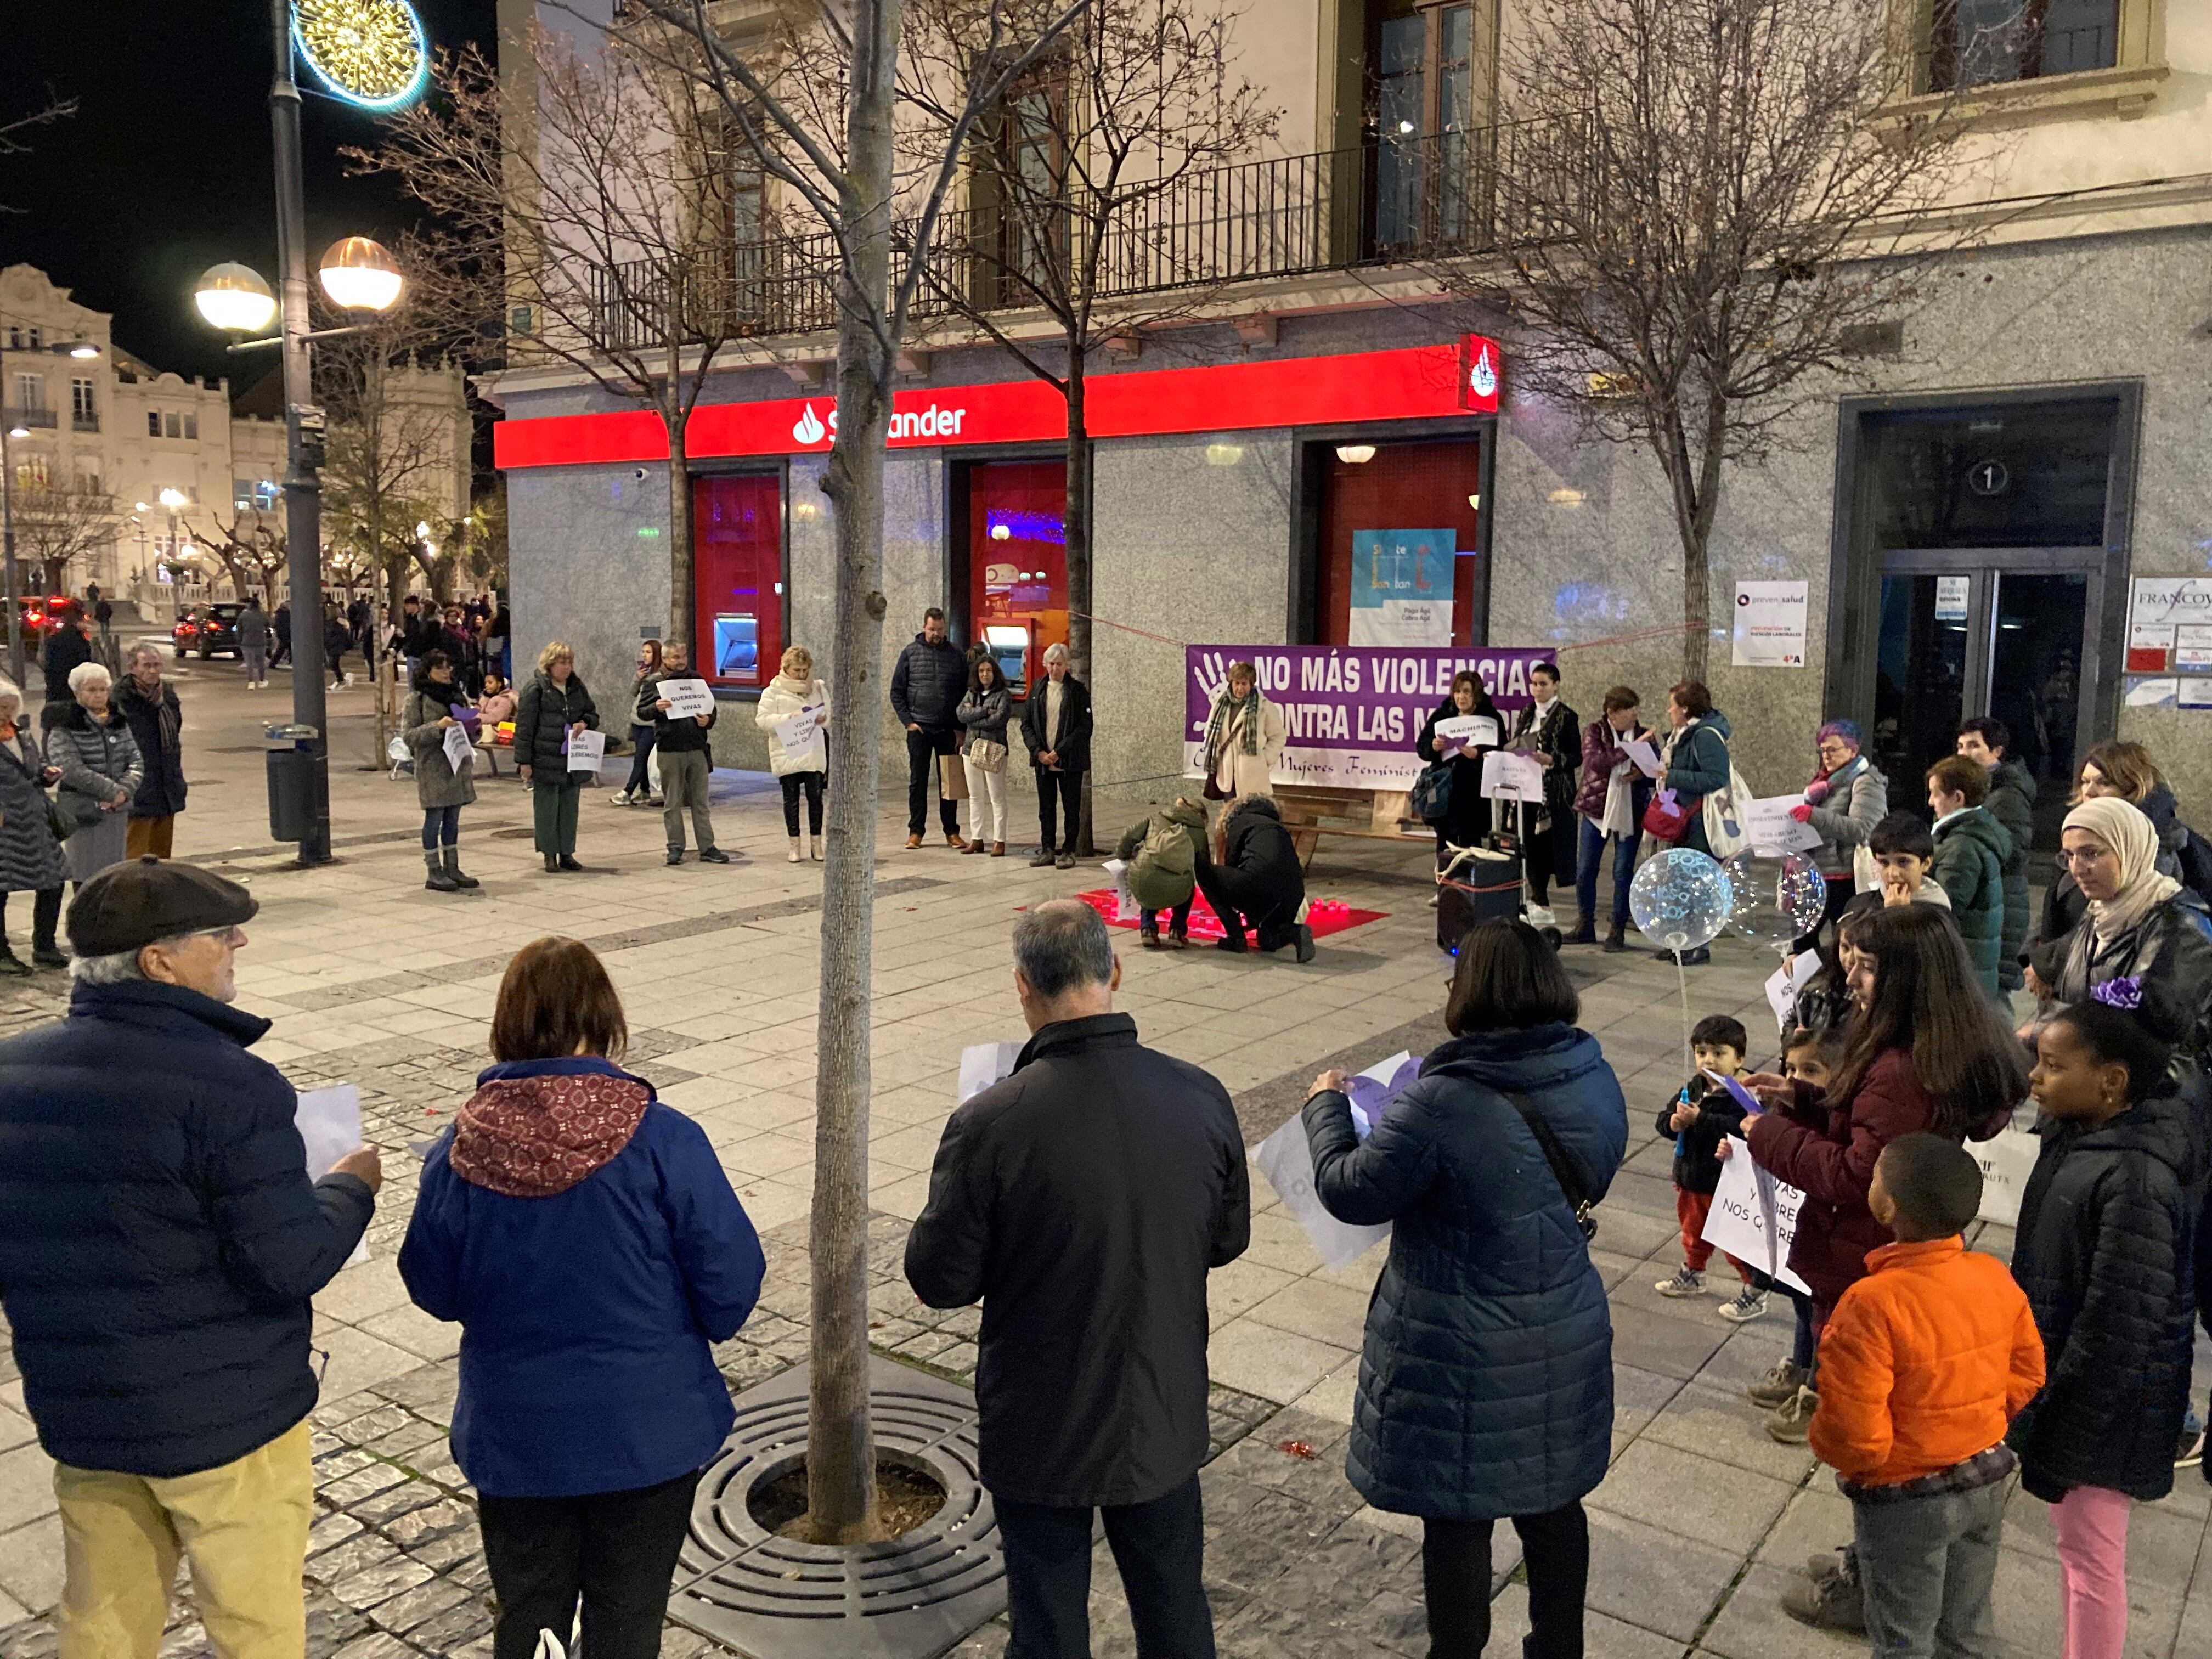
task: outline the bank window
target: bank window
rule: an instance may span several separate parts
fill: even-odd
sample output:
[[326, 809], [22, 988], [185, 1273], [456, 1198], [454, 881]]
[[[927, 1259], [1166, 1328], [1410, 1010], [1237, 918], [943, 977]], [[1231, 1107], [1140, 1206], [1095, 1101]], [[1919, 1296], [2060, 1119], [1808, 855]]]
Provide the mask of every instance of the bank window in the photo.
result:
[[772, 473], [702, 477], [693, 483], [696, 629], [694, 659], [715, 684], [761, 688], [779, 672], [783, 648], [783, 544], [780, 478]]
[[1042, 655], [1048, 647], [1067, 641], [1068, 619], [1065, 542], [1066, 471], [1063, 461], [977, 463], [969, 477], [969, 617], [972, 636], [990, 647], [1014, 694], [1025, 696], [1030, 682], [1042, 677]]
[[1481, 642], [1476, 611], [1479, 583], [1480, 439], [1471, 437], [1427, 441], [1321, 445], [1321, 507], [1314, 578], [1313, 643], [1360, 646], [1465, 646]]
[[1936, 0], [1929, 12], [1922, 78], [1923, 90], [1937, 92], [2114, 67], [2118, 61], [2120, 0]]

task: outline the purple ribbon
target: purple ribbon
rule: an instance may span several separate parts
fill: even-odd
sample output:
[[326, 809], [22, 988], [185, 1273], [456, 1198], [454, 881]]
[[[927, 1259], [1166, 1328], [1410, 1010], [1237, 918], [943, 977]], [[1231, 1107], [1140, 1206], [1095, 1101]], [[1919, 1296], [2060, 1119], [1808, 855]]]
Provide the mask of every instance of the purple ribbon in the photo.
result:
[[2140, 1009], [2142, 1001], [2142, 981], [2140, 975], [2115, 978], [2094, 988], [2090, 994], [2094, 1000], [2116, 1009], [2132, 1012]]

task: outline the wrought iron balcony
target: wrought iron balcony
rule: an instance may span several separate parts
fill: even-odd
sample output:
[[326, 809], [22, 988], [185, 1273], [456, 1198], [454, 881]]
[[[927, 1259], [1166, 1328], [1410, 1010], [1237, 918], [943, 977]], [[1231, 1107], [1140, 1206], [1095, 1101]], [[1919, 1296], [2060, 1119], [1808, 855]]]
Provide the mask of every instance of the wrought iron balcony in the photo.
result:
[[100, 430], [100, 417], [96, 412], [73, 412], [71, 419], [72, 430], [78, 433], [97, 433]]
[[10, 424], [32, 428], [54, 428], [58, 423], [55, 410], [43, 407], [26, 408], [9, 407], [4, 414]]
[[[1190, 173], [1150, 191], [1133, 191], [1103, 226], [1097, 298], [1107, 301], [1344, 270], [1480, 258], [1545, 238], [1565, 199], [1561, 161], [1577, 152], [1547, 124], [1522, 123], [1431, 136], [1375, 140], [1358, 149], [1270, 158]], [[647, 260], [596, 268], [592, 273], [594, 346], [611, 352], [804, 334], [835, 326], [836, 239], [824, 232], [740, 243], [679, 260]], [[972, 208], [942, 216], [934, 244], [933, 276], [917, 295], [917, 320], [970, 310], [1019, 310], [1036, 306], [1036, 290], [1064, 284], [1068, 250], [1094, 231], [1097, 216], [1074, 201], [1018, 215]], [[899, 281], [910, 248], [910, 224], [896, 228], [892, 280]]]

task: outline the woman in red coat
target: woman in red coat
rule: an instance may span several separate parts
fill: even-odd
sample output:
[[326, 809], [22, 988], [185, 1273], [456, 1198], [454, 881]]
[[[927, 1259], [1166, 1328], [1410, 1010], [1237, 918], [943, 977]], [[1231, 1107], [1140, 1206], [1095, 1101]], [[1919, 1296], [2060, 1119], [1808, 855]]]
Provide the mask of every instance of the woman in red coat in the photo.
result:
[[[1873, 912], [1854, 932], [1850, 991], [1859, 1011], [1832, 1079], [1825, 1088], [1762, 1073], [1746, 1080], [1769, 1109], [1748, 1121], [1746, 1138], [1756, 1164], [1804, 1194], [1788, 1264], [1813, 1292], [1815, 1327], [1823, 1326], [1847, 1287], [1867, 1274], [1866, 1254], [1895, 1241], [1869, 1207], [1868, 1193], [1876, 1160], [1888, 1142], [1908, 1133], [1930, 1132], [1959, 1142], [1988, 1139], [2004, 1129], [2028, 1092], [2023, 1050], [1979, 984], [1953, 918], [1938, 907], [1911, 904]], [[1784, 1608], [1807, 1621], [1834, 1628], [1856, 1628], [1857, 1587], [1850, 1567], [1834, 1577], [1794, 1586], [1784, 1597]], [[1819, 1401], [1814, 1382], [1767, 1421], [1776, 1439], [1802, 1443]]]

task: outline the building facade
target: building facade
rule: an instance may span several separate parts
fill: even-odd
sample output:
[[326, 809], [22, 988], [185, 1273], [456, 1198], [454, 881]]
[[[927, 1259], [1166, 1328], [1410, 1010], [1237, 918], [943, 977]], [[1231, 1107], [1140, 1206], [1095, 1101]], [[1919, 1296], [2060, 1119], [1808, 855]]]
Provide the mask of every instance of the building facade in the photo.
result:
[[[2211, 816], [2212, 625], [2212, 117], [2193, 88], [2212, 72], [2212, 10], [2148, 0], [2069, 0], [2027, 54], [1973, 62], [1972, 201], [2002, 209], [1869, 353], [1789, 418], [1770, 459], [1729, 470], [1711, 540], [1712, 692], [1737, 727], [1737, 759], [1758, 793], [1794, 793], [1814, 769], [1813, 733], [1825, 716], [1858, 719], [1902, 805], [1966, 715], [2000, 717], [2041, 787], [2047, 837], [2086, 747], [2113, 735], [2148, 743], [2197, 821]], [[1284, 179], [1347, 178], [1307, 240], [1219, 292], [1206, 314], [1093, 366], [1094, 491], [1097, 783], [1164, 787], [1183, 770], [1186, 644], [1356, 644], [1360, 581], [1378, 586], [1374, 548], [1406, 532], [1450, 551], [1449, 643], [1550, 648], [1586, 714], [1609, 684], [1630, 683], [1655, 710], [1679, 672], [1681, 562], [1667, 484], [1648, 453], [1586, 436], [1570, 411], [1516, 388], [1511, 318], [1446, 295], [1399, 252], [1439, 209], [1419, 168], [1505, 109], [1495, 78], [1511, 0], [1422, 7], [1383, 0], [1275, 0], [1239, 20], [1240, 64], [1285, 111], [1279, 155], [1254, 164]], [[1064, 459], [1043, 388], [1003, 350], [943, 325], [924, 337], [896, 404], [885, 540], [888, 653], [941, 605], [959, 636], [1033, 653], [1065, 634]], [[832, 627], [825, 333], [764, 329], [719, 358], [689, 436], [699, 654], [723, 695], [744, 703], [794, 641], [824, 657]], [[611, 684], [668, 614], [668, 479], [656, 422], [552, 365], [522, 363], [495, 378], [518, 642], [570, 639], [589, 678]], [[1919, 8], [1897, 10], [1920, 64], [1907, 105], [1970, 73]], [[1795, 605], [1795, 658], [1736, 638], [1737, 611]], [[752, 722], [726, 718], [716, 729], [722, 764], [763, 764]]]

